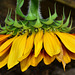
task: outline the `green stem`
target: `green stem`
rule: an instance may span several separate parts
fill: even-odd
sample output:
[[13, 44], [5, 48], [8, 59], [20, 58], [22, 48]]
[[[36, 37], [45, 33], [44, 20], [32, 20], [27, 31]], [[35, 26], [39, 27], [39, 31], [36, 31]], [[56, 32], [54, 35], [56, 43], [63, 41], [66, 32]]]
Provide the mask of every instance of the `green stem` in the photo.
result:
[[30, 11], [32, 12], [34, 16], [38, 16], [37, 15], [39, 12], [39, 0], [30, 0], [29, 7]]
[[40, 16], [39, 7], [39, 0], [30, 0], [29, 5], [29, 10], [27, 11], [29, 11], [27, 16], [26, 19], [29, 20], [33, 20], [38, 19], [36, 18]]

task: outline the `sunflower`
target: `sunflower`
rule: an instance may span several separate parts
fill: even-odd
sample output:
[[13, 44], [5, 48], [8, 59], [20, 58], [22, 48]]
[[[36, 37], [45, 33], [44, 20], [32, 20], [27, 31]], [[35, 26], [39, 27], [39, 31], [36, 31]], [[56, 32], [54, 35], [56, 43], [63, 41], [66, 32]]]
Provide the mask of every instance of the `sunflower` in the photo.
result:
[[[59, 21], [57, 20], [55, 20], [57, 16], [56, 10], [55, 8], [55, 12], [51, 17], [51, 13], [49, 9], [49, 13], [50, 17], [49, 18], [45, 20], [46, 19], [40, 19], [39, 14], [38, 16], [36, 12], [35, 14], [36, 16], [32, 15], [35, 13], [31, 12], [32, 9], [36, 7], [31, 8], [33, 3], [38, 2], [38, 0], [35, 1], [31, 0], [29, 9], [31, 9], [28, 14], [27, 16], [23, 15], [19, 6], [18, 7], [18, 3], [20, 5], [18, 0], [17, 1], [16, 14], [17, 14], [24, 18], [24, 16], [26, 20], [22, 21], [17, 21], [17, 18], [15, 14], [15, 22], [12, 18], [11, 20], [11, 12], [9, 13], [8, 11], [8, 14], [5, 20], [5, 27], [1, 27], [0, 38], [0, 68], [1, 68], [7, 64], [8, 69], [10, 69], [19, 63], [20, 63], [21, 71], [23, 72], [28, 69], [29, 65], [30, 66], [36, 67], [43, 59], [43, 62], [47, 65], [51, 64], [55, 59], [56, 59], [63, 64], [63, 67], [65, 71], [65, 67], [70, 61], [71, 63], [71, 59], [75, 60], [75, 34], [71, 34], [69, 33], [71, 30], [72, 22], [71, 20], [71, 25], [68, 27], [69, 22], [70, 18], [70, 13], [68, 18], [66, 22], [66, 23], [63, 24], [63, 22], [65, 18], [64, 11], [63, 12], [63, 19]], [[21, 0], [22, 5], [23, 4], [23, 0]], [[38, 9], [38, 8], [39, 7], [35, 8]], [[38, 13], [38, 10], [37, 11]]]

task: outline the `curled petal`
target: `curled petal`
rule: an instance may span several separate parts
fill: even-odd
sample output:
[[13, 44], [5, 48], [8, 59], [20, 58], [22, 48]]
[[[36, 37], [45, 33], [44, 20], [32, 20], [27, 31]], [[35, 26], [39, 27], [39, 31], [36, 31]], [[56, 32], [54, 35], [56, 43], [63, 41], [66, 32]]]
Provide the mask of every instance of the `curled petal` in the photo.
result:
[[21, 70], [22, 72], [26, 71], [31, 64], [31, 62], [32, 54], [29, 55], [29, 56], [21, 61], [20, 62]]
[[41, 51], [40, 53], [36, 58], [34, 54], [32, 55], [31, 64], [31, 65], [35, 67], [35, 65], [36, 67], [43, 58], [42, 53], [41, 55]]
[[71, 59], [68, 53], [67, 52], [65, 47], [63, 47], [63, 59], [66, 64], [67, 64], [72, 61], [71, 60]]
[[75, 36], [67, 33], [63, 33], [57, 32], [56, 33], [61, 40], [63, 44], [64, 44], [67, 49], [74, 53], [75, 53]]
[[55, 56], [51, 57], [44, 51], [43, 54], [43, 59], [45, 64], [48, 65], [50, 64], [55, 60]]
[[49, 56], [50, 54], [51, 58], [53, 55], [59, 54], [61, 49], [61, 45], [58, 43], [60, 43], [56, 36], [57, 35], [55, 35], [51, 32], [52, 33], [45, 32], [44, 37], [44, 46], [45, 50]]

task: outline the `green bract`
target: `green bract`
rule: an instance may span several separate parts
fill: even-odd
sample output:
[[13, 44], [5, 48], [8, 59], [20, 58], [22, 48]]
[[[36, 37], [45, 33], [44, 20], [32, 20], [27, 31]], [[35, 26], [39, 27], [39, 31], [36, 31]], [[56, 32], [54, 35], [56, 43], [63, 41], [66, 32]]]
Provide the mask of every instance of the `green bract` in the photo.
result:
[[[69, 26], [68, 27], [69, 24], [71, 12], [70, 13], [65, 23], [64, 22], [65, 18], [64, 9], [63, 7], [63, 15], [61, 20], [54, 20], [57, 18], [56, 5], [57, 4], [54, 5], [55, 11], [53, 15], [52, 16], [49, 8], [49, 18], [45, 19], [42, 19], [40, 15], [39, 9], [39, 5], [40, 1], [38, 0], [30, 0], [29, 5], [29, 11], [26, 17], [21, 10], [22, 5], [23, 7], [24, 1], [25, 0], [17, 0], [17, 4], [15, 14], [15, 20], [12, 19], [11, 16], [12, 11], [8, 12], [10, 11], [8, 10], [7, 18], [6, 16], [5, 22], [5, 26], [3, 28], [0, 24], [0, 34], [10, 34], [12, 31], [12, 35], [15, 35], [19, 32], [22, 34], [26, 31], [32, 32], [33, 31], [37, 32], [40, 28], [41, 29], [45, 31], [46, 30], [56, 31], [65, 32], [70, 32], [71, 30], [72, 24], [73, 20], [71, 20], [71, 25]], [[17, 15], [21, 16], [21, 17], [25, 19], [23, 20], [21, 20], [17, 21]]]

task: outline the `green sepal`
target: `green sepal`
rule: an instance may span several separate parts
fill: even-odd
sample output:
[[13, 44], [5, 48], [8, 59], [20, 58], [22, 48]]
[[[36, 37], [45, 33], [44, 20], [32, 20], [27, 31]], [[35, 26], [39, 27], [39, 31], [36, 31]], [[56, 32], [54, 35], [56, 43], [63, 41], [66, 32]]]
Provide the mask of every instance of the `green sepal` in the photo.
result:
[[69, 33], [73, 28], [72, 29], [73, 20], [74, 19], [71, 19], [71, 23], [69, 27], [68, 26]]
[[13, 25], [14, 26], [18, 28], [21, 28], [22, 26], [22, 25], [18, 23], [17, 19], [17, 15], [15, 13], [15, 21]]
[[12, 28], [11, 31], [14, 31], [18, 28]]
[[18, 33], [19, 29], [16, 29], [14, 30], [12, 35], [16, 35]]
[[5, 28], [6, 27], [2, 27], [0, 23], [0, 29], [4, 30]]
[[55, 7], [55, 12], [52, 16], [52, 18], [54, 21], [57, 17], [58, 16], [56, 10], [56, 4], [55, 2], [54, 9]]
[[11, 32], [15, 30], [16, 28], [13, 26], [9, 27], [11, 26], [7, 26], [5, 23], [5, 30], [8, 30], [6, 31]]
[[59, 29], [59, 31], [64, 32], [70, 32], [72, 30], [70, 28], [66, 27]]
[[4, 34], [7, 33], [7, 30], [2, 30], [4, 31], [0, 31], [0, 34]]
[[71, 12], [70, 12], [67, 20], [65, 24], [64, 23], [62, 27], [67, 27], [69, 24]]
[[65, 19], [64, 7], [63, 8], [63, 22]]
[[[62, 18], [64, 22], [65, 18], [64, 7], [63, 8], [63, 18]], [[61, 24], [62, 20], [56, 20], [56, 23]]]
[[[71, 18], [71, 23], [69, 27], [59, 27], [58, 30], [62, 32], [69, 32], [73, 29], [71, 28], [72, 26], [73, 20]], [[62, 24], [63, 24], [63, 23], [62, 22]]]
[[72, 29], [73, 19], [71, 17], [71, 23], [69, 27], [71, 29]]
[[42, 19], [42, 23], [47, 24], [45, 25], [49, 25], [53, 23], [54, 22], [51, 15], [50, 8], [49, 11], [49, 17], [47, 21], [43, 21]]
[[9, 18], [8, 16], [9, 21], [14, 23], [14, 20], [11, 18], [12, 8], [9, 14]]
[[39, 17], [38, 17], [34, 25], [32, 25], [33, 27], [38, 28], [42, 27], [44, 25], [42, 24], [41, 23]]
[[16, 12], [16, 14], [17, 14], [22, 17], [25, 18], [25, 15], [22, 13], [21, 8], [23, 6], [24, 2], [24, 0], [17, 0]]
[[56, 28], [62, 27], [63, 23], [63, 16], [61, 22], [57, 22], [57, 21], [53, 23], [57, 26]]
[[5, 22], [7, 25], [11, 25], [15, 22], [13, 21], [15, 20], [11, 19], [11, 15], [12, 9], [9, 14], [9, 9], [8, 12], [7, 16], [5, 20]]
[[21, 20], [22, 25], [24, 30], [31, 28], [27, 26], [25, 25], [29, 22], [27, 20], [24, 24]]

